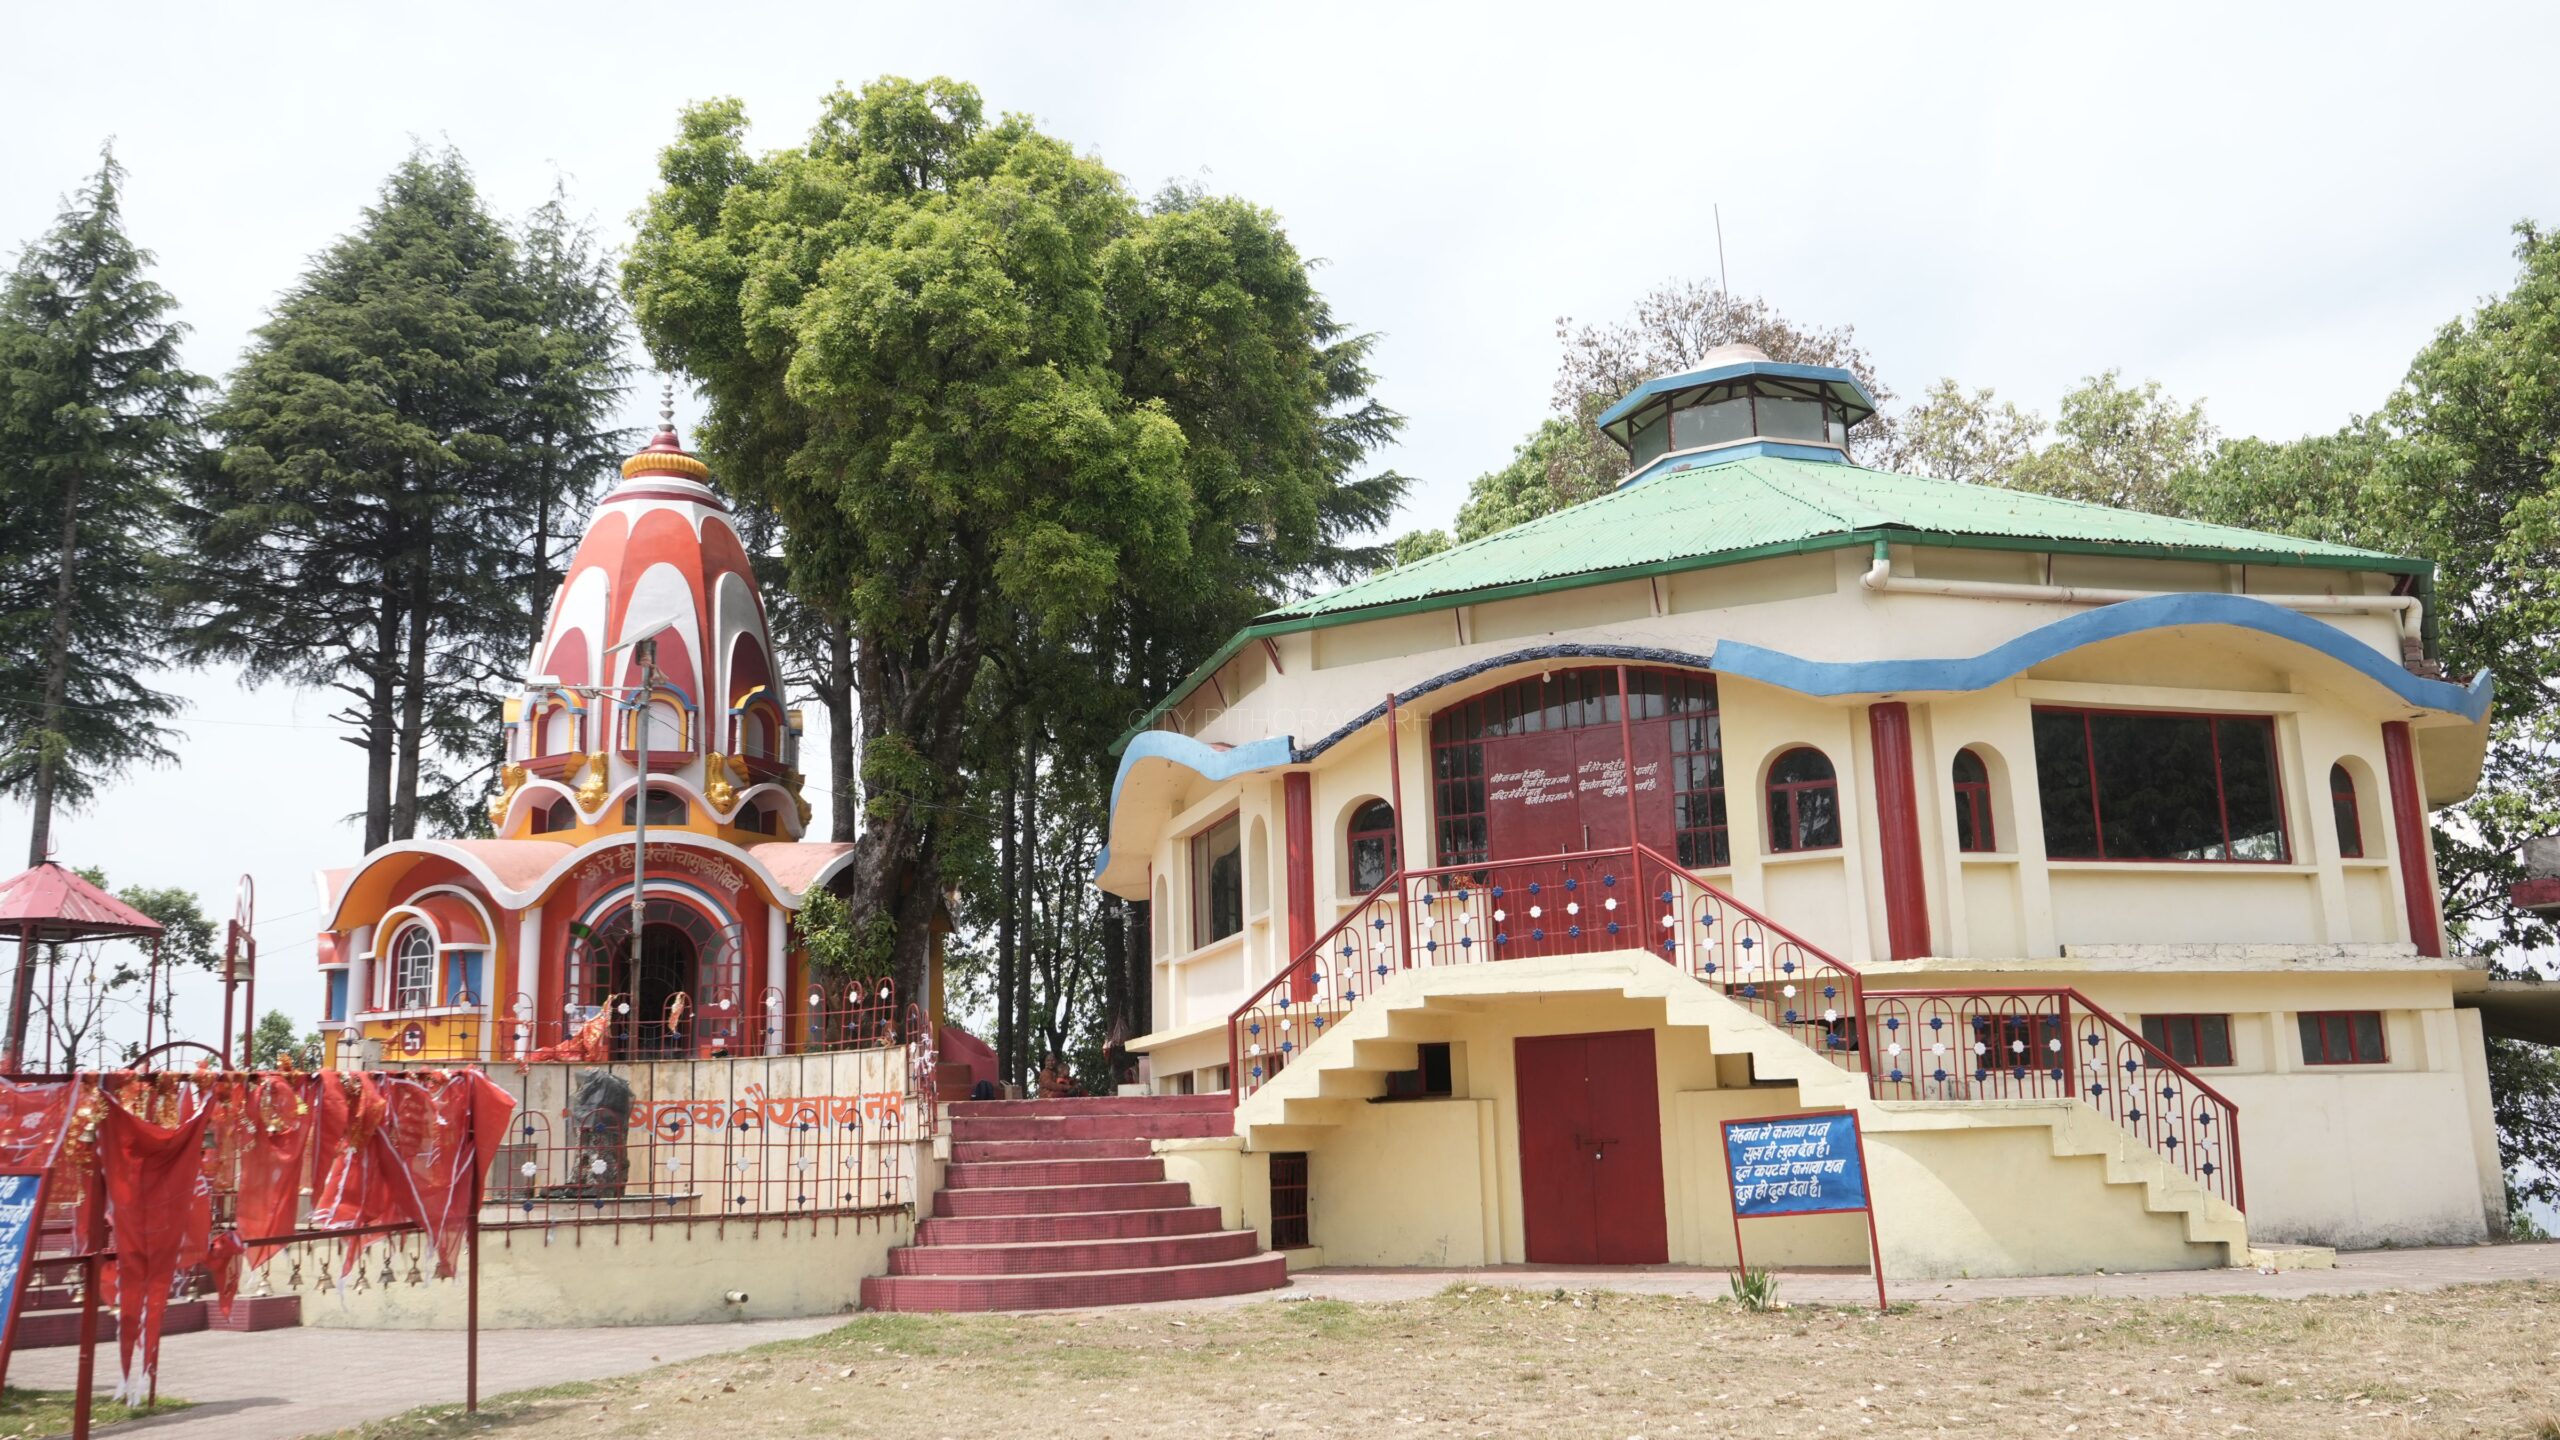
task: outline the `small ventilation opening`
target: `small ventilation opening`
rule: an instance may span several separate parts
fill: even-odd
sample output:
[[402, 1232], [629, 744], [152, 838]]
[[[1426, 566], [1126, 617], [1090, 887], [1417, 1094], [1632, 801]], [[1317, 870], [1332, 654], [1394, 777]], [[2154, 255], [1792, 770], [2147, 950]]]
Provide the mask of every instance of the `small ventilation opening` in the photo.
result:
[[1308, 1155], [1304, 1152], [1273, 1152], [1270, 1156], [1271, 1245], [1276, 1249], [1301, 1248], [1309, 1246], [1308, 1199]]

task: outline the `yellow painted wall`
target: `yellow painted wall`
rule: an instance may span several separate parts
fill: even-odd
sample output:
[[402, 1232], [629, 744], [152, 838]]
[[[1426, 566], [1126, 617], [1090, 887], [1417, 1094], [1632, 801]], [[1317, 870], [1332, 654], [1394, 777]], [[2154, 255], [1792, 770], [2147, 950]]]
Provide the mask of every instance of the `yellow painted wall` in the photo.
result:
[[[490, 1233], [483, 1241], [481, 1323], [487, 1329], [676, 1324], [833, 1314], [857, 1308], [862, 1278], [887, 1271], [887, 1250], [909, 1242], [913, 1221], [904, 1215], [862, 1220], [707, 1224], [609, 1229], [530, 1229]], [[383, 1252], [375, 1250], [368, 1289], [344, 1296], [305, 1285], [302, 1312], [305, 1325], [365, 1329], [461, 1329], [465, 1318], [466, 1290], [460, 1280], [407, 1285], [405, 1259], [394, 1266], [402, 1278], [387, 1286], [378, 1283]], [[303, 1271], [307, 1283], [321, 1275], [335, 1244], [308, 1248]], [[279, 1282], [291, 1272], [291, 1258], [280, 1255], [268, 1268]], [[746, 1291], [745, 1303], [729, 1303], [728, 1291]]]

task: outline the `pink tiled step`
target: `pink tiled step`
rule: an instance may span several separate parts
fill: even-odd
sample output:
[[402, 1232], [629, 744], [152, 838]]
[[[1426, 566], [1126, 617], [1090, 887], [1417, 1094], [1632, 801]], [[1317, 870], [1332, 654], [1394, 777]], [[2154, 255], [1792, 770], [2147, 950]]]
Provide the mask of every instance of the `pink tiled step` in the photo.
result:
[[1123, 1139], [996, 1141], [954, 1141], [952, 1158], [955, 1163], [989, 1163], [1070, 1159], [1144, 1159], [1152, 1155], [1152, 1143], [1143, 1136]]
[[[953, 1118], [952, 1133], [955, 1143], [990, 1141], [1055, 1141], [1229, 1136], [1234, 1133], [1231, 1111], [1188, 1111], [1136, 1114], [982, 1115]], [[998, 1105], [1007, 1102], [972, 1102]]]
[[1140, 1303], [1238, 1294], [1278, 1287], [1286, 1281], [1286, 1259], [1278, 1253], [1266, 1253], [1202, 1264], [1069, 1273], [978, 1276], [894, 1275], [867, 1277], [862, 1286], [863, 1305], [872, 1309], [971, 1311], [1059, 1308]]
[[1163, 1161], [1152, 1158], [1126, 1158], [1122, 1159], [1074, 1159], [955, 1163], [948, 1168], [944, 1181], [946, 1188], [957, 1189], [1151, 1182], [1165, 1179]]
[[934, 1213], [938, 1216], [1002, 1215], [1151, 1209], [1185, 1205], [1192, 1199], [1187, 1183], [1162, 1181], [1145, 1183], [1077, 1185], [991, 1189], [942, 1190], [936, 1195]]
[[1219, 1230], [1221, 1215], [1216, 1206], [1183, 1206], [1171, 1208], [1080, 1213], [1061, 1213], [929, 1218], [919, 1221], [915, 1243], [919, 1247], [1100, 1240], [1207, 1233]]
[[1230, 1114], [1234, 1107], [1233, 1098], [1225, 1093], [1187, 1096], [1103, 1096], [955, 1102], [948, 1109], [955, 1120], [996, 1117], [1000, 1118], [1117, 1115], [1155, 1116], [1185, 1113]]
[[940, 1245], [903, 1247], [890, 1253], [891, 1275], [969, 1275], [1070, 1273], [1202, 1264], [1249, 1257], [1257, 1250], [1257, 1236], [1242, 1230], [1114, 1240], [981, 1245]]

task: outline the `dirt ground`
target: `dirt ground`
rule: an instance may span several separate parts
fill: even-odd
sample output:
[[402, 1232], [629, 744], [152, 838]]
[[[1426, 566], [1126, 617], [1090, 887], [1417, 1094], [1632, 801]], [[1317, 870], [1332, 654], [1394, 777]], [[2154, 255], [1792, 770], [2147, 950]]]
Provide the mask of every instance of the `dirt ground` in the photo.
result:
[[362, 1440], [411, 1440], [485, 1433], [509, 1440], [870, 1435], [991, 1440], [1012, 1436], [1231, 1437], [1360, 1434], [1428, 1437], [1953, 1436], [2470, 1436], [2560, 1440], [2560, 1286], [2516, 1283], [2314, 1299], [2025, 1300], [1903, 1307], [1888, 1315], [1827, 1305], [1748, 1314], [1731, 1303], [1647, 1296], [1456, 1287], [1429, 1299], [1380, 1304], [1288, 1299], [1232, 1309], [982, 1317], [863, 1316], [828, 1334], [665, 1367], [636, 1377], [496, 1400], [475, 1423], [446, 1407], [344, 1433]]

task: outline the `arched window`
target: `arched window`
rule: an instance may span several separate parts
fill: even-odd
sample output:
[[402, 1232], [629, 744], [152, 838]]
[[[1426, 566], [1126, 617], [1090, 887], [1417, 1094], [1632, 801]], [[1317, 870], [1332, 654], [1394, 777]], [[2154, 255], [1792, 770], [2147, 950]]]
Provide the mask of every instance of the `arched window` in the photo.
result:
[[2343, 763], [2333, 764], [2329, 777], [2329, 785], [2338, 836], [2339, 851], [2342, 858], [2362, 858], [2365, 854], [2360, 807], [2354, 777]]
[[578, 819], [574, 804], [564, 797], [534, 811], [531, 826], [532, 833], [539, 834], [559, 832], [574, 828]]
[[577, 751], [577, 712], [567, 705], [554, 705], [543, 712], [537, 754], [547, 756], [573, 753]]
[[1970, 853], [1996, 851], [1998, 847], [1992, 807], [1989, 770], [1983, 759], [1973, 748], [1959, 750], [1953, 762], [1953, 786], [1959, 850]]
[[1842, 844], [1836, 782], [1832, 763], [1820, 752], [1810, 747], [1798, 747], [1781, 754], [1771, 765], [1766, 790], [1770, 850], [1782, 853], [1834, 848]]
[[[679, 826], [688, 822], [689, 810], [681, 795], [668, 790], [653, 788], [648, 791], [648, 823], [653, 826]], [[622, 822], [627, 825], [638, 823], [633, 799], [626, 798], [622, 811]]]
[[740, 754], [752, 758], [766, 758], [771, 755], [770, 738], [771, 727], [765, 713], [758, 709], [751, 708], [741, 717], [740, 732]]
[[1349, 871], [1349, 891], [1361, 896], [1383, 884], [1396, 867], [1398, 853], [1394, 807], [1382, 799], [1371, 799], [1355, 809], [1349, 819], [1346, 836]]
[[423, 925], [413, 925], [401, 933], [395, 948], [393, 970], [393, 1008], [401, 1010], [422, 1009], [434, 1003], [435, 943], [433, 934]]

